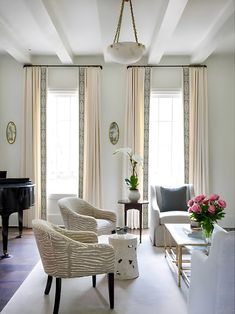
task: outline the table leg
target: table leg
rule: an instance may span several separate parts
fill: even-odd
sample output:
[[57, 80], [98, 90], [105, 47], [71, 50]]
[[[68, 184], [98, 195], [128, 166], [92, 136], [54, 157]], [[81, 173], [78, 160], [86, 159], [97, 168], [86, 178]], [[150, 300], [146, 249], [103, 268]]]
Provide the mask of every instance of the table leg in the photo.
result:
[[124, 211], [124, 226], [128, 225], [127, 224], [127, 212], [128, 208], [127, 210], [126, 206], [125, 204]]
[[22, 237], [23, 225], [23, 210], [20, 210], [18, 213], [18, 217], [19, 231], [19, 236], [18, 234], [17, 238], [21, 238]]
[[167, 238], [166, 231], [167, 233], [165, 226], [166, 225], [163, 226], [164, 230], [164, 248], [165, 258], [166, 256], [167, 245], [167, 241], [166, 236]]
[[182, 246], [178, 245], [180, 246], [177, 246], [177, 252], [178, 268], [178, 286], [181, 287], [181, 280], [182, 264]]
[[2, 234], [3, 250], [3, 256], [2, 254], [1, 258], [5, 258], [10, 257], [10, 256], [7, 251], [8, 245], [8, 230], [9, 220], [9, 216], [3, 216], [2, 219]]
[[142, 232], [142, 209], [143, 208], [139, 209], [139, 215], [140, 227], [139, 225], [140, 229], [140, 242], [141, 244]]

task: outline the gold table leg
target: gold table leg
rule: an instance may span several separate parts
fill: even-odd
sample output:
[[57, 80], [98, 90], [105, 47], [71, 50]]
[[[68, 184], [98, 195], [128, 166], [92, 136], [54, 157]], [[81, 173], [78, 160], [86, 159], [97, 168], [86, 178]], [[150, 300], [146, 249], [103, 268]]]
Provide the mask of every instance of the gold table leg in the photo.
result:
[[182, 264], [182, 246], [177, 246], [177, 252], [178, 268], [178, 286], [181, 287], [181, 280]]

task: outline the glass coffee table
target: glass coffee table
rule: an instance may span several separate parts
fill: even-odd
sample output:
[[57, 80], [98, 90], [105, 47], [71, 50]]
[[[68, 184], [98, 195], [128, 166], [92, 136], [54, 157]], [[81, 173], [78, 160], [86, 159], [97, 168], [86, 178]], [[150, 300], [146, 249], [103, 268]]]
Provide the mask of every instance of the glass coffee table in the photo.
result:
[[[177, 224], [171, 223], [173, 224], [165, 224], [164, 233], [164, 239], [165, 257], [169, 259], [169, 260], [176, 268], [177, 272], [177, 276], [178, 286], [181, 287], [181, 276], [185, 281], [188, 286], [191, 279], [189, 279], [190, 269], [190, 261], [191, 263], [190, 256], [191, 258], [190, 250], [195, 249], [202, 249], [207, 253], [208, 244], [203, 237], [201, 230], [195, 230], [191, 229], [190, 224]], [[174, 247], [168, 243], [171, 243], [170, 238], [171, 236], [177, 245]]]

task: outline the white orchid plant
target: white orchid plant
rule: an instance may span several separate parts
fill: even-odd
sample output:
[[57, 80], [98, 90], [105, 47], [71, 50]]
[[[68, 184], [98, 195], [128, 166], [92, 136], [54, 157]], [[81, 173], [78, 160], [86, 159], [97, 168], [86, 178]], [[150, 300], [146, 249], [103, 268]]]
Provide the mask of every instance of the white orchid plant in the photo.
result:
[[137, 171], [137, 167], [139, 164], [142, 168], [143, 164], [143, 159], [140, 155], [134, 154], [131, 148], [127, 147], [125, 148], [121, 148], [116, 150], [113, 154], [122, 153], [125, 155], [127, 155], [129, 158], [131, 169], [131, 174], [130, 178], [126, 178], [125, 181], [127, 185], [130, 190], [136, 190], [138, 187], [139, 183]]

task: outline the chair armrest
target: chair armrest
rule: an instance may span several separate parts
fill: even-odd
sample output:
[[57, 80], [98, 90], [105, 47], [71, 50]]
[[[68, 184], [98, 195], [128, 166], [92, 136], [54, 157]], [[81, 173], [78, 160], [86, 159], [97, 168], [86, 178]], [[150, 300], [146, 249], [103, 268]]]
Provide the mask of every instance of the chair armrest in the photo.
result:
[[[83, 252], [84, 254], [84, 265], [89, 265], [89, 269], [88, 269], [90, 272], [90, 268], [94, 268], [96, 273], [113, 272], [114, 272], [115, 252], [115, 251], [111, 244], [97, 243], [95, 244], [88, 244], [86, 249], [82, 248], [81, 248], [79, 253], [78, 254], [78, 258], [83, 258]], [[87, 260], [87, 254], [89, 254], [89, 263]], [[74, 255], [77, 252], [73, 252]]]
[[79, 214], [76, 212], [72, 210], [68, 209], [66, 209], [66, 211], [68, 227], [70, 230], [85, 231], [91, 231], [97, 233], [97, 222], [95, 218], [93, 217]]
[[[190, 285], [192, 292], [192, 286], [194, 290], [194, 288], [199, 286], [201, 282], [202, 284], [203, 282], [204, 288], [207, 284], [207, 280], [209, 282], [209, 286], [212, 282], [214, 278], [210, 278], [213, 271], [214, 265], [210, 263], [209, 264], [208, 257], [203, 251], [196, 250], [192, 252], [191, 261], [191, 266]], [[214, 277], [214, 276], [215, 275], [211, 276]]]
[[151, 220], [154, 226], [156, 226], [160, 224], [160, 210], [157, 203], [156, 193], [154, 189], [155, 188], [151, 186], [151, 197], [150, 210]]
[[75, 239], [77, 241], [79, 241], [85, 243], [98, 243], [98, 238], [97, 234], [91, 231], [78, 231], [78, 234], [74, 237], [72, 238]]
[[114, 272], [115, 251], [111, 245], [107, 244], [87, 244], [86, 247], [80, 247], [75, 244], [71, 243], [70, 248], [68, 259], [70, 260], [70, 276], [73, 277], [82, 276], [86, 275], [86, 276], [105, 273]]
[[54, 230], [58, 231], [59, 233], [64, 235], [73, 240], [85, 243], [98, 243], [98, 239], [97, 234], [91, 231], [77, 231], [64, 229], [57, 226], [54, 226]]
[[160, 211], [157, 203], [156, 196], [156, 192], [154, 187], [152, 185], [151, 187], [150, 206], [150, 228], [149, 233], [151, 241], [152, 241], [153, 245], [155, 245], [155, 239], [157, 227], [160, 225]]
[[94, 215], [96, 219], [106, 219], [112, 221], [114, 223], [116, 223], [116, 213], [115, 213], [111, 211], [98, 209], [96, 208], [94, 208]]
[[151, 205], [150, 208], [150, 221], [149, 232], [150, 238], [153, 244], [154, 246], [155, 244], [155, 238], [158, 226], [160, 225], [160, 213], [159, 209], [156, 208]]
[[[213, 291], [216, 286], [216, 268], [213, 266], [217, 263], [209, 263], [209, 257], [205, 255], [202, 251], [193, 251], [192, 255], [191, 264], [191, 268], [190, 283], [187, 306], [189, 314], [206, 313], [214, 313], [213, 308], [210, 306], [215, 303], [215, 295]], [[200, 301], [205, 299], [206, 296], [206, 303]]]

